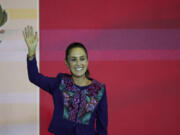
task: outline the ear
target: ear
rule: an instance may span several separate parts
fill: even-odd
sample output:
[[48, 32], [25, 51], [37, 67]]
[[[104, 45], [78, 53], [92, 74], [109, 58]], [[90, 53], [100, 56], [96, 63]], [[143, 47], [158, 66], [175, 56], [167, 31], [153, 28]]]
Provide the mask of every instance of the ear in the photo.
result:
[[69, 68], [69, 65], [66, 59], [64, 59], [64, 61], [66, 65], [67, 68]]

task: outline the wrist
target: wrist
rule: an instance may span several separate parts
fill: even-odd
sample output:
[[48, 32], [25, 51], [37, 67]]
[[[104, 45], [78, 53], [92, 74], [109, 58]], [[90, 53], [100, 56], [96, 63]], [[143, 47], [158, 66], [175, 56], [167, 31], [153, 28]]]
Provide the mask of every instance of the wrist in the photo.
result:
[[29, 54], [27, 55], [29, 60], [33, 60], [35, 56], [35, 54]]

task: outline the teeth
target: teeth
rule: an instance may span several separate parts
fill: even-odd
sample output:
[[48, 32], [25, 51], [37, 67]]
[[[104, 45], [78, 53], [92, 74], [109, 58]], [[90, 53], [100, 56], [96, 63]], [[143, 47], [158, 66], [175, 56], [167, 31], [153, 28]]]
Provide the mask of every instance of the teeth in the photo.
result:
[[77, 71], [79, 71], [83, 69], [81, 66], [80, 68], [76, 68]]

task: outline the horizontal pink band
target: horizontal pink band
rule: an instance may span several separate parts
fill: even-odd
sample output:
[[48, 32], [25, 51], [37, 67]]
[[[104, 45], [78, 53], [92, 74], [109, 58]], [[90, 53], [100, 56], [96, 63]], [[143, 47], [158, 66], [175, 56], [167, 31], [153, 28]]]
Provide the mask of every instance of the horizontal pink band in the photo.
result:
[[163, 30], [155, 29], [147, 29], [143, 30], [139, 29], [113, 29], [105, 30], [107, 29], [95, 30], [88, 29], [84, 30], [60, 30], [56, 29], [58, 30], [41, 30], [40, 37], [40, 51], [44, 50], [49, 51], [55, 51], [60, 50], [64, 51], [69, 44], [73, 42], [80, 42], [84, 44], [87, 48], [89, 50], [173, 50], [180, 49], [180, 29], [161, 29]]
[[[87, 53], [89, 53], [89, 60], [92, 61], [108, 61], [125, 60], [180, 60], [180, 50], [101, 50], [97, 51], [93, 50], [91, 50]], [[63, 51], [41, 51], [40, 54], [40, 60], [45, 61], [63, 61], [65, 57], [65, 52]]]

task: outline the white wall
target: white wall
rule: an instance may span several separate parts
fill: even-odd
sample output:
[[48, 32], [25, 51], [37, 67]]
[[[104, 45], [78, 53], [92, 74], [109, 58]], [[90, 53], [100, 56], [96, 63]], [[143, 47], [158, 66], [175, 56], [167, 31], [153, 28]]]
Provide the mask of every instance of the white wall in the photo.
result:
[[[28, 80], [27, 74], [26, 63], [27, 48], [22, 35], [22, 31], [26, 25], [31, 25], [37, 29], [38, 29], [38, 0], [0, 0], [0, 4], [2, 5], [2, 8], [6, 10], [8, 14], [8, 22], [2, 28], [6, 31], [2, 35], [0, 32], [0, 40], [3, 40], [0, 44], [0, 135], [39, 135], [39, 114], [38, 116], [39, 110], [39, 93], [38, 88], [31, 84]], [[37, 59], [39, 58], [38, 55], [38, 49], [37, 52]]]

